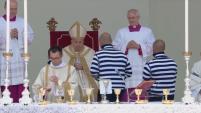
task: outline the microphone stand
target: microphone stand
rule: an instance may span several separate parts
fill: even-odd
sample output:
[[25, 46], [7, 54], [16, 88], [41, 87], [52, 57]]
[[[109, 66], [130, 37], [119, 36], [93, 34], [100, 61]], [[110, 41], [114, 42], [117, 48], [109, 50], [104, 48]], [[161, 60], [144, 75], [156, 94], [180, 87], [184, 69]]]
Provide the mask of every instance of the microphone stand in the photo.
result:
[[[118, 69], [115, 69], [115, 72], [121, 77], [125, 84], [126, 84], [125, 78], [119, 73]], [[130, 97], [128, 96], [130, 96], [128, 88], [126, 88], [127, 98], [127, 102], [130, 103]]]

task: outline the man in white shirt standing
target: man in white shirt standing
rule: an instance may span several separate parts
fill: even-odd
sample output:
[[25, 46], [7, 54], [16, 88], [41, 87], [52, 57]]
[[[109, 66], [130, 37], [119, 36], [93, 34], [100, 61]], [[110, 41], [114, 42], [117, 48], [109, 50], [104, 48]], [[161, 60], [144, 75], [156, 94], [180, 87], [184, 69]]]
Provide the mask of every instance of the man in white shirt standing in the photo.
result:
[[128, 88], [132, 88], [137, 86], [143, 80], [142, 78], [143, 68], [147, 57], [151, 55], [152, 55], [152, 45], [155, 40], [155, 38], [152, 32], [152, 30], [146, 27], [140, 25], [139, 21], [140, 17], [139, 11], [136, 9], [129, 9], [127, 15], [129, 26], [122, 28], [117, 32], [116, 37], [113, 42], [113, 44], [115, 48], [120, 50], [126, 54], [131, 64], [132, 68], [132, 73], [133, 73], [132, 77], [128, 78], [126, 83], [126, 87]]
[[[16, 16], [17, 14], [18, 3], [17, 0], [10, 0], [10, 19], [8, 19], [7, 20], [6, 15], [0, 17], [0, 81], [1, 91], [5, 90], [4, 89], [3, 85], [4, 85], [6, 66], [6, 61], [2, 54], [5, 52], [6, 48], [6, 21], [10, 20], [10, 50], [13, 54], [13, 55], [10, 61], [9, 77], [10, 83], [9, 89], [11, 93], [11, 97], [12, 97], [14, 102], [18, 102], [19, 99], [24, 88], [23, 86], [24, 72], [24, 62], [21, 56], [21, 55], [23, 52], [24, 46], [23, 42], [24, 38], [23, 36], [24, 26], [24, 19], [20, 17]], [[28, 43], [30, 44], [32, 41], [34, 37], [32, 28], [29, 25], [28, 28]], [[6, 11], [6, 1], [4, 7]]]

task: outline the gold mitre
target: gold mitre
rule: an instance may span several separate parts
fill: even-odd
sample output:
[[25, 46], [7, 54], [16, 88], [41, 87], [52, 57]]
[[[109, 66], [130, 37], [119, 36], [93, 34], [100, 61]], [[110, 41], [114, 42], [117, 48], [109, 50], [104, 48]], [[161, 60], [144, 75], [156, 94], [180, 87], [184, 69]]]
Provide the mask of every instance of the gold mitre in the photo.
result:
[[85, 29], [79, 22], [75, 22], [72, 26], [69, 31], [69, 33], [72, 39], [73, 38], [85, 38], [86, 34], [86, 30]]

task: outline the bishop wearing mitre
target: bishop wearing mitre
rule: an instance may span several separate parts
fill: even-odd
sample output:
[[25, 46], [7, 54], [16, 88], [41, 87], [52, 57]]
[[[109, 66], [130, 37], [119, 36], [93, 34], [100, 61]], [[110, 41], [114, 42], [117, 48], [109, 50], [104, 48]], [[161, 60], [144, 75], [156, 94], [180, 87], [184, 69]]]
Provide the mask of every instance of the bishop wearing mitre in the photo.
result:
[[[92, 101], [96, 101], [97, 100], [97, 96], [98, 88], [97, 84], [95, 80], [91, 75], [89, 68], [91, 64], [92, 59], [94, 55], [94, 50], [84, 45], [84, 40], [87, 33], [85, 29], [79, 22], [75, 22], [69, 30], [69, 34], [71, 38], [71, 44], [67, 46], [63, 49], [63, 61], [67, 62], [67, 64], [69, 64], [75, 67], [76, 71], [76, 75], [75, 73], [76, 78], [77, 78], [75, 82], [78, 83], [75, 89], [75, 90], [79, 92], [75, 93], [75, 98], [79, 100], [80, 101], [86, 101], [87, 98], [86, 91], [87, 88], [93, 88], [92, 97], [91, 95]], [[73, 76], [75, 75], [70, 75]]]

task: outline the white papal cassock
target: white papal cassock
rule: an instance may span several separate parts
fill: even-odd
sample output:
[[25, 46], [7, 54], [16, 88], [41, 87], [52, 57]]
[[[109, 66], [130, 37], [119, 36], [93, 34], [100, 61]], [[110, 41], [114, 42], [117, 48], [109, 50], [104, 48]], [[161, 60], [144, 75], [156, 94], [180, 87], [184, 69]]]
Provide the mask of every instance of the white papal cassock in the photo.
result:
[[[90, 67], [92, 59], [94, 54], [94, 50], [93, 50], [90, 48], [86, 46], [84, 46], [83, 51], [79, 53], [78, 52], [78, 56], [80, 60], [79, 62], [82, 64], [83, 64], [83, 68], [85, 69], [81, 70], [76, 70], [77, 81], [80, 87], [82, 91], [79, 92], [79, 95], [83, 95], [79, 97], [79, 101], [85, 101], [86, 93], [83, 89], [91, 87], [95, 88], [94, 91], [94, 93], [92, 95], [92, 100], [95, 101], [96, 101], [96, 96], [97, 96], [96, 92], [97, 88], [97, 85], [95, 81], [92, 77], [90, 73], [88, 73], [87, 69]], [[72, 65], [75, 63], [75, 60], [72, 60], [75, 58], [76, 60], [76, 53], [73, 48], [72, 48], [71, 45], [68, 46], [63, 49], [63, 60], [67, 62]], [[76, 90], [80, 90], [80, 89], [76, 89]]]
[[[155, 40], [154, 36], [151, 29], [139, 25], [135, 27], [137, 28], [130, 28], [131, 26], [120, 29], [117, 33], [114, 41], [113, 42], [114, 47], [117, 49], [118, 49], [127, 54], [127, 56], [131, 64], [132, 68], [133, 75], [129, 78], [126, 81], [126, 87], [129, 88], [136, 87], [141, 81], [142, 83], [142, 75], [144, 64], [146, 60], [146, 58], [152, 54], [152, 45]], [[137, 43], [140, 44], [141, 48], [140, 50], [136, 49], [128, 49], [127, 51], [127, 44], [132, 40], [133, 40]]]
[[[81, 51], [77, 52], [74, 48], [72, 43], [71, 45], [69, 45], [64, 48], [63, 49], [63, 61], [67, 62], [69, 64], [74, 65], [77, 63], [82, 65], [83, 69], [81, 70], [76, 70], [76, 75], [78, 79], [77, 80], [79, 87], [75, 90], [79, 90], [79, 93], [80, 97], [79, 101], [86, 101], [87, 97], [85, 89], [88, 88], [94, 88], [92, 94], [92, 101], [96, 101], [97, 100], [96, 96], [97, 97], [98, 88], [97, 84], [95, 80], [92, 76], [90, 72], [89, 68], [91, 64], [91, 62], [95, 52], [94, 51], [94, 50], [84, 45]], [[72, 39], [84, 40], [84, 39], [86, 35], [86, 31], [82, 25], [78, 22], [75, 22], [72, 26], [69, 31], [69, 33]]]

